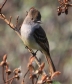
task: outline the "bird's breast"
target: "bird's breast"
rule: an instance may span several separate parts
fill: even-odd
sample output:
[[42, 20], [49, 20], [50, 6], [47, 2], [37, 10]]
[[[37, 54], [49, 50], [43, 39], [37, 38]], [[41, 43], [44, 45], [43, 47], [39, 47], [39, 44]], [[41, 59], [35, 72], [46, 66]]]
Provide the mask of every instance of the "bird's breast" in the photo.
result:
[[23, 39], [25, 45], [32, 48], [34, 43], [35, 43], [35, 39], [33, 38], [32, 31], [32, 26], [30, 25], [24, 25], [26, 24], [22, 25], [21, 30], [21, 35]]
[[23, 24], [21, 28], [21, 35], [24, 41], [24, 43], [26, 43], [31, 39], [29, 39], [31, 35], [32, 31], [31, 32], [31, 27], [32, 26]]
[[37, 48], [38, 50], [39, 46], [36, 42], [33, 36], [33, 30], [31, 25], [27, 25], [23, 24], [21, 28], [21, 35], [23, 39], [25, 45], [31, 48], [35, 48], [33, 49]]

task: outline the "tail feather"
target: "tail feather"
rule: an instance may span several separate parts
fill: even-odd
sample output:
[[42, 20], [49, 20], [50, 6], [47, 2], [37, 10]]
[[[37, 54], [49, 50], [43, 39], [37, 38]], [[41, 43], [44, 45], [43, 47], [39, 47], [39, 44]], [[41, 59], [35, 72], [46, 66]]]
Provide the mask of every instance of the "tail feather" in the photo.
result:
[[55, 72], [56, 72], [56, 70], [54, 64], [52, 60], [49, 52], [48, 51], [46, 55], [45, 55], [49, 66], [49, 70], [51, 75]]

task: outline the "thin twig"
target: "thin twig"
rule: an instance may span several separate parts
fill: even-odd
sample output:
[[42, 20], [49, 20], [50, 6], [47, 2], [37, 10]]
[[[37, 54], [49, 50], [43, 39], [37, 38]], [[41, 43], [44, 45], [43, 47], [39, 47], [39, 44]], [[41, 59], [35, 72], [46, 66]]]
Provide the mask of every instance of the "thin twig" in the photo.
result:
[[36, 84], [37, 84], [39, 78], [39, 74], [35, 83]]
[[13, 77], [9, 79], [4, 83], [6, 83], [14, 79], [15, 77], [14, 75]]
[[17, 28], [19, 17], [20, 16], [17, 16], [15, 28]]
[[12, 84], [13, 80], [13, 78], [10, 82], [10, 84]]
[[[6, 73], [6, 82], [8, 79], [8, 73]], [[9, 84], [7, 81], [6, 84]]]
[[29, 68], [25, 74], [24, 73], [24, 78], [25, 78], [29, 71]]
[[2, 9], [3, 8], [7, 1], [8, 0], [5, 0], [5, 1], [0, 8], [0, 13]]
[[12, 17], [11, 15], [9, 19], [9, 25], [11, 23]]
[[32, 84], [34, 84], [34, 78], [30, 79], [32, 80]]
[[4, 72], [4, 66], [2, 66], [2, 70], [3, 80], [5, 84]]
[[[6, 82], [8, 79], [8, 73], [6, 72]], [[5, 66], [6, 71], [8, 70], [8, 66]], [[8, 84], [8, 83], [9, 82], [5, 83]]]

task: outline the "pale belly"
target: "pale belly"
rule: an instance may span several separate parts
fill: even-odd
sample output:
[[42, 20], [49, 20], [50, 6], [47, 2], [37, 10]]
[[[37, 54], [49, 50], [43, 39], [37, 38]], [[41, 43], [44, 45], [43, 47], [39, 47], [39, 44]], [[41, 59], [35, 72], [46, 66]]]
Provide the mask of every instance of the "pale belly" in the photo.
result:
[[31, 29], [30, 24], [29, 26], [27, 25], [22, 25], [21, 30], [21, 35], [23, 39], [25, 46], [27, 46], [32, 49], [36, 49], [40, 50], [41, 48], [35, 40], [32, 34], [33, 34], [33, 30], [32, 32]]

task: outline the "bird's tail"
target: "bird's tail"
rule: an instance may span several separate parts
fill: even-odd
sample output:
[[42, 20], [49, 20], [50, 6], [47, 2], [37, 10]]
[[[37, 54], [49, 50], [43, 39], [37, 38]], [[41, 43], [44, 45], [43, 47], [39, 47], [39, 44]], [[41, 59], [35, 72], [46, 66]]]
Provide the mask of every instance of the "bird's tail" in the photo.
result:
[[47, 53], [45, 54], [49, 67], [50, 75], [51, 75], [56, 72], [56, 70], [54, 64], [52, 60], [49, 52], [45, 52]]

